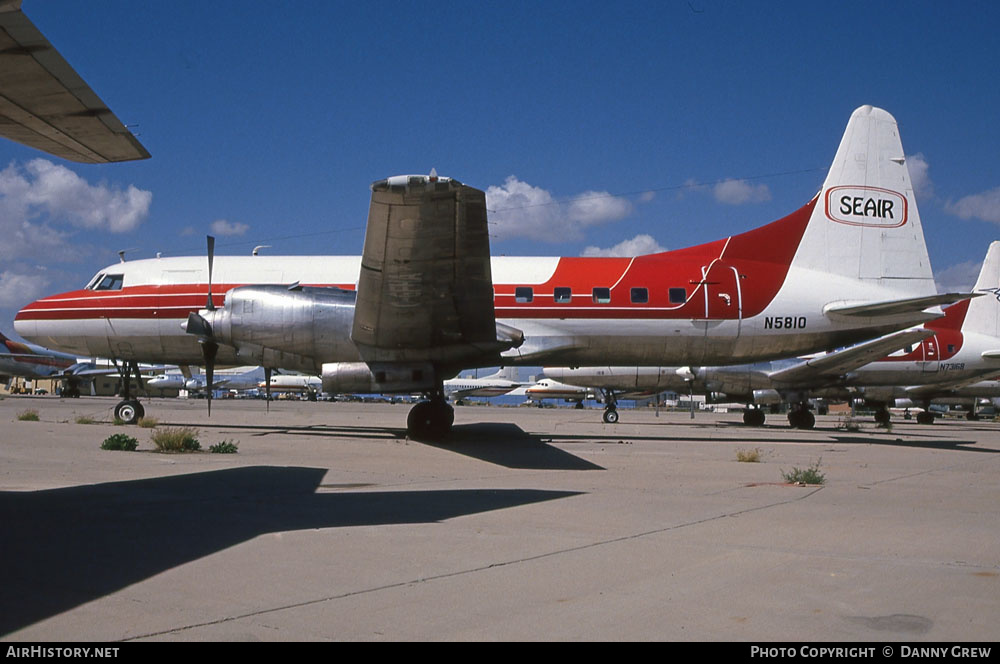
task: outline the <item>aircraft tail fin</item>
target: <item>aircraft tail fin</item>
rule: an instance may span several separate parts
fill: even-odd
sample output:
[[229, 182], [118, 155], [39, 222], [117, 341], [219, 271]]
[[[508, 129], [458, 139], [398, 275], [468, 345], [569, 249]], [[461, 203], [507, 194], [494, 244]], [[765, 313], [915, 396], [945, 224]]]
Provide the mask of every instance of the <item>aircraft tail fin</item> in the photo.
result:
[[505, 367], [501, 367], [495, 376], [498, 378], [515, 382], [519, 381], [518, 372], [518, 367], [514, 366], [509, 366]]
[[846, 282], [862, 282], [858, 301], [889, 301], [937, 294], [912, 184], [895, 119], [886, 111], [869, 105], [854, 110], [792, 262], [796, 268], [829, 274], [838, 279], [828, 284], [842, 293]]
[[973, 291], [985, 294], [970, 301], [962, 328], [962, 332], [973, 332], [996, 337], [1000, 337], [1000, 242], [995, 241], [990, 244], [976, 284]]

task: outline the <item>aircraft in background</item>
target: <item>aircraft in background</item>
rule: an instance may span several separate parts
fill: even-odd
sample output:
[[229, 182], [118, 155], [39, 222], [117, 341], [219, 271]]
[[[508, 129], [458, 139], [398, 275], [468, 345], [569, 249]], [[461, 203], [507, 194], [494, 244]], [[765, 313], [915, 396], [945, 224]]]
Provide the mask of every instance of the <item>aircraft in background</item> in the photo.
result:
[[321, 376], [323, 391], [339, 393], [423, 393], [428, 397], [409, 413], [408, 428], [415, 437], [438, 438], [449, 432], [454, 415], [444, 398], [443, 382], [465, 368], [517, 364], [706, 365], [774, 359], [847, 345], [941, 317], [940, 305], [969, 296], [936, 293], [917, 209], [895, 120], [883, 110], [865, 106], [854, 111], [821, 192], [800, 210], [766, 226], [696, 247], [631, 258], [490, 258], [484, 192], [438, 176], [397, 176], [374, 183], [363, 257], [215, 256], [211, 237], [207, 257], [162, 258], [121, 262], [101, 270], [84, 289], [43, 298], [21, 309], [14, 324], [21, 336], [60, 349], [138, 361], [204, 365], [210, 378], [215, 364], [252, 363]]
[[298, 393], [305, 394], [311, 400], [316, 400], [319, 394], [324, 391], [322, 381], [319, 377], [314, 375], [292, 374], [283, 373], [271, 375], [264, 381], [257, 383], [260, 389], [269, 389], [270, 393]]
[[17, 377], [32, 379], [58, 379], [62, 382], [61, 395], [67, 397], [79, 397], [81, 386], [89, 383], [96, 376], [107, 375], [115, 370], [99, 369], [95, 363], [87, 360], [81, 361], [74, 355], [58, 352], [33, 344], [27, 344], [14, 341], [0, 333], [0, 376]]
[[544, 399], [555, 399], [575, 403], [575, 408], [583, 408], [583, 400], [596, 398], [596, 392], [591, 388], [577, 386], [560, 382], [551, 378], [546, 377], [538, 380], [531, 385], [511, 393], [516, 396], [522, 393], [527, 397], [529, 402], [541, 406]]
[[[241, 367], [233, 369], [219, 370], [213, 378], [213, 389], [240, 390], [256, 389], [263, 377], [263, 369], [259, 367]], [[186, 374], [179, 372], [155, 375], [146, 380], [146, 386], [151, 388], [185, 390], [194, 393], [206, 392], [207, 378], [204, 374]]]
[[901, 397], [924, 406], [924, 412], [917, 415], [918, 424], [934, 421], [929, 407], [933, 399], [951, 394], [954, 390], [1000, 371], [1000, 242], [991, 243], [973, 291], [985, 295], [947, 307], [944, 317], [919, 327], [832, 352], [798, 359], [746, 365], [707, 367], [634, 367], [544, 368], [544, 375], [603, 390], [606, 397], [605, 422], [617, 422], [616, 401], [618, 392], [638, 389], [716, 394], [716, 400], [747, 402], [744, 423], [761, 426], [765, 418], [761, 405], [792, 403], [788, 416], [789, 423], [796, 428], [812, 428], [816, 420], [809, 411], [809, 399], [821, 398], [845, 400], [861, 397], [876, 408], [876, 422], [885, 423], [889, 420], [888, 404]]
[[517, 367], [501, 367], [496, 373], [481, 378], [467, 377], [458, 377], [446, 380], [443, 384], [445, 395], [460, 405], [465, 398], [474, 397], [494, 397], [504, 395], [521, 386], [517, 373]]

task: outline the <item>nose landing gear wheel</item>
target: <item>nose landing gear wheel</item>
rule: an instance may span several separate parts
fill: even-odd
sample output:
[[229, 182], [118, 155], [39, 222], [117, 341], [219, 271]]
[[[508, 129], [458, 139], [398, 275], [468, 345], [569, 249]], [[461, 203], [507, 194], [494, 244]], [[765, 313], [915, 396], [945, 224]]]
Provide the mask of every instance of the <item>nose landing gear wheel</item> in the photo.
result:
[[603, 416], [603, 422], [610, 424], [616, 424], [619, 420], [619, 415], [617, 411], [613, 409], [609, 409], [604, 411]]
[[138, 400], [125, 400], [116, 405], [114, 412], [114, 418], [128, 424], [134, 424], [144, 416], [144, 409]]

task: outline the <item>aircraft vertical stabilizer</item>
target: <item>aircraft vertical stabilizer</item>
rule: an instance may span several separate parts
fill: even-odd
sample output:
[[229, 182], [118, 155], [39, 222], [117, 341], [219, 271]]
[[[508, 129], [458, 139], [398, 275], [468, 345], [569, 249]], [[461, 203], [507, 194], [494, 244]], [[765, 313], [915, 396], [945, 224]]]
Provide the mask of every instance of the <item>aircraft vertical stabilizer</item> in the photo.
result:
[[985, 295], [972, 299], [969, 303], [964, 324], [962, 328], [963, 332], [973, 332], [994, 337], [1000, 337], [1000, 242], [994, 241], [990, 245], [976, 284], [973, 290], [977, 293], [986, 293]]
[[887, 111], [870, 106], [862, 106], [854, 111], [813, 211], [811, 219], [793, 262], [799, 268], [828, 273], [884, 287], [904, 297], [934, 295], [936, 291], [917, 206], [896, 121]]

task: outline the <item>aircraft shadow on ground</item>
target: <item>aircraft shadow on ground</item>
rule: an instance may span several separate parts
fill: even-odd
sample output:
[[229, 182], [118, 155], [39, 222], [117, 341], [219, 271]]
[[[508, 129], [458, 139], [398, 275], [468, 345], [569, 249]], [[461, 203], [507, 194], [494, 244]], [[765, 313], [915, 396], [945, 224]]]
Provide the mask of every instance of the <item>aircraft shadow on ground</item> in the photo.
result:
[[547, 470], [605, 470], [600, 466], [546, 443], [543, 436], [528, 433], [515, 424], [505, 423], [475, 423], [454, 426], [448, 440], [444, 442], [424, 442], [423, 444], [461, 454], [509, 468]]
[[[418, 441], [413, 442], [464, 455], [498, 465], [514, 469], [557, 470], [605, 470], [600, 466], [582, 459], [547, 443], [547, 436], [528, 433], [514, 423], [483, 423], [454, 425], [450, 436], [442, 442]], [[406, 439], [406, 431], [399, 428], [363, 426], [333, 426], [320, 424], [304, 426], [274, 426], [221, 424], [216, 427], [221, 430], [243, 430], [255, 432], [254, 436], [280, 435], [362, 439]], [[212, 425], [203, 423], [193, 424], [169, 423], [169, 426], [204, 428]]]
[[461, 516], [568, 497], [579, 492], [532, 490], [457, 490], [315, 493], [327, 470], [301, 467], [248, 467], [210, 472], [28, 492], [0, 492], [0, 521], [4, 525], [0, 579], [0, 635], [7, 634], [183, 564], [220, 551], [266, 533], [311, 529], [374, 525], [432, 523]]
[[[649, 435], [630, 435], [623, 433], [615, 435], [561, 434], [547, 434], [539, 436], [541, 442], [557, 442], [563, 444], [586, 443], [602, 443], [611, 444], [640, 441], [657, 442], [688, 442], [709, 444], [718, 443], [738, 443], [750, 445], [769, 445], [802, 444], [827, 445], [832, 443], [849, 444], [880, 445], [988, 453], [1000, 453], [1000, 450], [980, 447], [975, 447], [977, 441], [947, 439], [931, 434], [921, 434], [921, 439], [907, 433], [907, 438], [893, 437], [887, 432], [882, 438], [863, 433], [850, 433], [832, 430], [812, 430], [816, 433], [827, 437], [808, 436], [798, 431], [785, 428], [775, 428], [775, 433], [781, 436], [770, 439], [759, 437], [759, 433], [767, 430], [740, 425], [732, 428], [726, 427], [720, 428], [726, 435], [714, 434], [708, 437]], [[757, 433], [755, 437], [729, 434], [740, 429]]]

